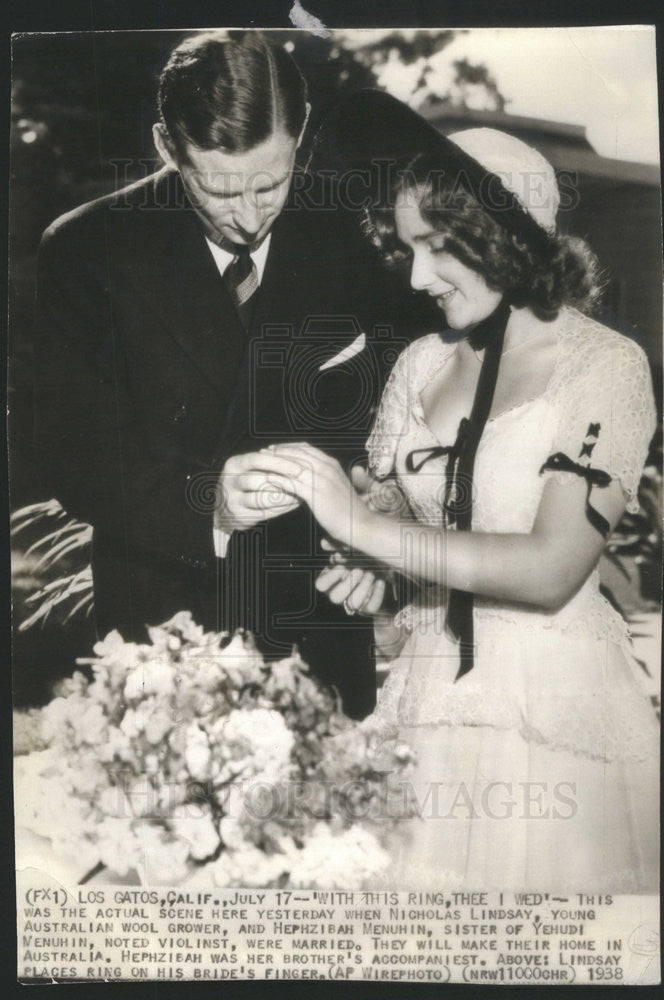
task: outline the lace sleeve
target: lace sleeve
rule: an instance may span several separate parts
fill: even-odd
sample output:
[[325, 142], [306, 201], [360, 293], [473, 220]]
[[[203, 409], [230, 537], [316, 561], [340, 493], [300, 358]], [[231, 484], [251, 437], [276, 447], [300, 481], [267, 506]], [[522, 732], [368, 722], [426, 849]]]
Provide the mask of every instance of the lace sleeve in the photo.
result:
[[391, 372], [386, 384], [371, 432], [366, 444], [370, 471], [379, 479], [386, 477], [393, 469], [397, 444], [404, 432], [407, 420], [409, 392], [408, 384], [409, 358], [411, 352], [407, 347], [399, 356]]
[[646, 356], [639, 346], [627, 338], [606, 330], [606, 339], [582, 346], [575, 359], [574, 370], [565, 386], [561, 387], [561, 415], [553, 452], [541, 470], [564, 481], [571, 475], [582, 475], [587, 479], [589, 494], [592, 487], [608, 485], [609, 478], [620, 480], [630, 513], [638, 511], [638, 489], [650, 442], [656, 426], [656, 415], [650, 371]]
[[394, 467], [396, 449], [403, 435], [407, 433], [409, 413], [416, 402], [420, 391], [433, 370], [440, 366], [454, 345], [444, 345], [438, 333], [425, 336], [413, 342], [400, 354], [387, 381], [372, 430], [366, 445], [371, 473], [379, 479], [387, 477]]

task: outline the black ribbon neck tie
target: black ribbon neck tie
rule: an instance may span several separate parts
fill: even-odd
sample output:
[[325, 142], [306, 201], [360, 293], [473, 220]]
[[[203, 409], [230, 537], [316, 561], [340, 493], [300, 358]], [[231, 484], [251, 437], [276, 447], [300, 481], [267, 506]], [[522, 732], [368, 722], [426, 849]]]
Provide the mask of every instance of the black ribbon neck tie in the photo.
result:
[[470, 328], [465, 337], [473, 351], [478, 351], [486, 349], [489, 343], [495, 336], [495, 328], [485, 320]]
[[[586, 507], [586, 515], [590, 523], [604, 538], [608, 537], [610, 528], [609, 523], [590, 503], [591, 491], [593, 487], [607, 488], [611, 481], [611, 476], [605, 471], [575, 462], [563, 453], [558, 452], [549, 457], [540, 469], [540, 474], [547, 470], [571, 472], [585, 479], [587, 484]], [[593, 445], [589, 445], [591, 451], [583, 450], [589, 446], [584, 445], [581, 451], [581, 456], [591, 453]]]
[[[506, 329], [510, 314], [510, 305], [503, 299], [493, 313], [474, 328], [468, 339], [473, 349], [486, 349], [470, 415], [460, 421], [455, 443], [451, 446], [440, 446], [412, 451], [406, 456], [405, 467], [408, 472], [419, 472], [428, 461], [447, 454], [444, 508], [446, 527], [455, 526], [457, 530], [471, 530], [474, 462], [477, 449], [492, 406]], [[460, 664], [455, 680], [470, 672], [474, 663], [473, 617], [473, 593], [466, 591], [452, 590], [448, 601], [447, 627], [459, 642]]]

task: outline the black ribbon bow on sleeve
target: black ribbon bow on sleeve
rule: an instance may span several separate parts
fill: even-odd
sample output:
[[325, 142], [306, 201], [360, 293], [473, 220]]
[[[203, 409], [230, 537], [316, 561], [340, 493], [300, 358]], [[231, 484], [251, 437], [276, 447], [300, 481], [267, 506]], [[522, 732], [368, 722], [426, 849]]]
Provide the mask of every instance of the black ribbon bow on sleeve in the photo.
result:
[[[493, 313], [475, 327], [468, 339], [475, 350], [486, 348], [470, 416], [460, 421], [456, 439], [453, 445], [414, 450], [407, 455], [405, 465], [408, 472], [419, 472], [427, 462], [444, 455], [448, 456], [443, 506], [446, 526], [455, 525], [457, 530], [471, 530], [472, 520], [473, 474], [476, 452], [492, 406], [507, 324], [510, 314], [510, 305], [503, 299]], [[451, 590], [447, 612], [447, 626], [459, 642], [460, 665], [455, 680], [469, 672], [474, 665], [473, 594], [467, 591]]]
[[[610, 529], [609, 523], [590, 503], [591, 492], [594, 487], [606, 488], [611, 482], [610, 474], [600, 469], [593, 468], [589, 465], [574, 461], [562, 452], [557, 452], [549, 457], [540, 469], [540, 475], [545, 471], [551, 470], [556, 471], [571, 472], [585, 479], [587, 485], [586, 504], [586, 515], [590, 523], [604, 538], [608, 537]], [[601, 425], [597, 423], [591, 423], [580, 451], [579, 458], [590, 458], [600, 432]]]

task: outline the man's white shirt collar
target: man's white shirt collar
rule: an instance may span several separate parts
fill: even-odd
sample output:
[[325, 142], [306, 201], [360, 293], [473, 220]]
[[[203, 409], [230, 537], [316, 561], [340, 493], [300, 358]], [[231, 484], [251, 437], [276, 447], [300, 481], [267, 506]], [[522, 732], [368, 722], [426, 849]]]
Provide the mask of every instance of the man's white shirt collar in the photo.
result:
[[[259, 283], [262, 281], [271, 239], [271, 233], [268, 234], [256, 250], [252, 251], [250, 255], [256, 267]], [[227, 268], [234, 258], [233, 254], [214, 243], [206, 236], [205, 238], [219, 272], [222, 276]]]

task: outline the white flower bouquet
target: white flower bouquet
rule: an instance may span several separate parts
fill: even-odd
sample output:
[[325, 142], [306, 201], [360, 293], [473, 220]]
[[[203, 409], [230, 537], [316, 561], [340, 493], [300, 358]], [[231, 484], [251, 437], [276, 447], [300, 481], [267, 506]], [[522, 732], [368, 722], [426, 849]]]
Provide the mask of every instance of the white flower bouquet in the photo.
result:
[[94, 647], [95, 657], [85, 661], [89, 676], [79, 672], [62, 684], [55, 700], [19, 719], [15, 779], [17, 825], [49, 839], [56, 854], [75, 858], [89, 876], [107, 868], [112, 876], [156, 885], [197, 884], [252, 887], [296, 886], [355, 889], [377, 881], [390, 861], [384, 846], [399, 819], [410, 813], [402, 793], [411, 758], [408, 748], [384, 744], [378, 754], [371, 726], [351, 722], [341, 713], [336, 696], [309, 675], [298, 655], [266, 664], [249, 636], [206, 633], [182, 612], [166, 624], [149, 630], [150, 644], [130, 644], [114, 632]]

